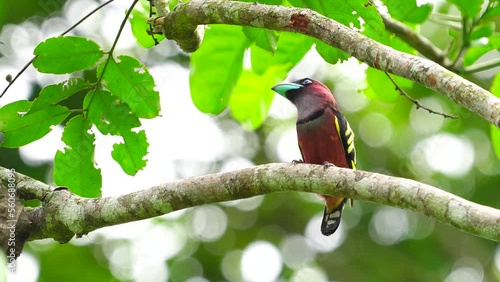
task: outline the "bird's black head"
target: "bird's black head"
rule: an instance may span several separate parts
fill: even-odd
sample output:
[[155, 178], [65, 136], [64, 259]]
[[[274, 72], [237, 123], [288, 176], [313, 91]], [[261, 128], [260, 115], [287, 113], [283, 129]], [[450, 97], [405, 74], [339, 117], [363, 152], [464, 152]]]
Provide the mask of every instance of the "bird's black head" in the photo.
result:
[[292, 100], [291, 98], [297, 94], [301, 92], [304, 92], [309, 86], [314, 84], [316, 81], [309, 78], [304, 78], [295, 81], [291, 83], [285, 83], [279, 84], [273, 87], [272, 86], [272, 90], [286, 98], [290, 100]]
[[329, 89], [322, 83], [316, 80], [308, 78], [304, 78], [295, 81], [291, 83], [285, 83], [279, 84], [273, 87], [272, 86], [272, 90], [286, 98], [296, 104], [297, 100], [302, 100], [302, 96], [315, 96], [314, 100], [319, 99], [326, 101], [329, 101], [333, 99], [333, 95]]

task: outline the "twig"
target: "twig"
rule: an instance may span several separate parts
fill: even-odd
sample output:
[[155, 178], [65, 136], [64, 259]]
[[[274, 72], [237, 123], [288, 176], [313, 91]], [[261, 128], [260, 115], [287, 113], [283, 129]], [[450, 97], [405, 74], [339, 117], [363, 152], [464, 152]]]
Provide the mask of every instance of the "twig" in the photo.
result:
[[6, 92], [7, 92], [10, 87], [25, 71], [32, 63], [38, 56], [34, 56], [17, 74], [11, 79], [9, 83], [0, 95], [0, 98], [2, 98]]
[[437, 18], [429, 17], [429, 21], [442, 26], [456, 30], [460, 30], [461, 29], [461, 25], [454, 22], [452, 22], [444, 20]]
[[469, 46], [469, 42], [468, 38], [469, 34], [469, 23], [467, 18], [463, 18], [462, 25], [462, 43], [456, 58], [455, 59], [451, 66], [453, 69], [460, 61], [460, 64], [462, 60], [466, 50], [467, 50]]
[[403, 89], [399, 87], [399, 86], [395, 81], [390, 75], [389, 73], [385, 72], [387, 76], [395, 86], [398, 91], [409, 100], [415, 104], [417, 109], [421, 108], [429, 112], [429, 113], [443, 116], [445, 118], [458, 119], [458, 117], [453, 115], [448, 114], [435, 111], [424, 106], [417, 100], [408, 95]]
[[[159, 44], [159, 42], [157, 38], [156, 38], [154, 33], [153, 32], [153, 26], [151, 22], [148, 22], [149, 26], [149, 28], [147, 31], [148, 34], [152, 36], [150, 37], [154, 40], [155, 46]], [[157, 14], [156, 13], [154, 10], [153, 12], [154, 2], [153, 0], [147, 0], [149, 3], [149, 18], [153, 18], [152, 17]]]
[[[109, 0], [96, 8], [86, 15], [81, 19], [69, 28], [59, 35], [63, 36], [75, 28], [85, 20], [91, 16], [93, 14], [105, 6], [109, 4], [115, 0]], [[9, 83], [0, 95], [1, 99], [8, 90], [12, 84], [16, 81], [18, 77], [20, 77], [38, 56], [34, 56], [16, 75]]]
[[460, 23], [462, 21], [462, 17], [454, 15], [445, 14], [439, 13], [433, 13], [430, 15], [430, 19], [436, 18], [434, 19], [445, 21], [456, 22]]
[[467, 74], [478, 72], [494, 68], [500, 66], [500, 58], [496, 58], [482, 63], [478, 63], [469, 67], [466, 67], [462, 73]]

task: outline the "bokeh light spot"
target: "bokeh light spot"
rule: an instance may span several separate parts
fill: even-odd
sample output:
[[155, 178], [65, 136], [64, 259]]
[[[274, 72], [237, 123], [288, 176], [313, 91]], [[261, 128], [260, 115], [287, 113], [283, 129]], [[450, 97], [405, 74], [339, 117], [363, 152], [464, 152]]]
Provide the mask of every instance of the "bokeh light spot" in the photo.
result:
[[[15, 273], [12, 273], [5, 268], [7, 262], [4, 260], [0, 260], [0, 263], [3, 263], [2, 268], [6, 269], [7, 275], [7, 281], [14, 282], [25, 282], [38, 281], [39, 272], [40, 268], [39, 263], [35, 257], [27, 251], [23, 251], [23, 252], [18, 258], [16, 262], [16, 269]], [[25, 269], [30, 271], [22, 271]], [[0, 279], [1, 279], [3, 275], [0, 275]]]
[[379, 113], [369, 113], [360, 120], [358, 127], [359, 134], [362, 139], [370, 146], [375, 147], [379, 147], [385, 145], [390, 139], [392, 135], [392, 127], [391, 123], [387, 117]]
[[482, 263], [476, 259], [467, 257], [463, 257], [458, 260], [454, 263], [453, 269], [448, 275], [444, 281], [447, 282], [479, 282], [484, 281], [484, 271]]
[[[444, 123], [444, 119], [441, 115], [432, 114], [420, 108], [413, 107], [410, 112], [410, 118], [409, 120], [411, 128], [416, 132], [422, 134], [432, 134], [440, 130], [440, 129]], [[420, 100], [421, 104], [438, 112], [443, 112], [442, 106], [438, 99], [432, 97], [428, 97]]]
[[292, 277], [290, 281], [293, 282], [307, 282], [311, 281], [318, 282], [324, 282], [328, 281], [328, 279], [325, 273], [322, 269], [315, 267], [303, 267], [296, 271]]
[[289, 126], [287, 127], [278, 127], [272, 131], [268, 136], [266, 140], [266, 152], [271, 160], [275, 160], [281, 162], [290, 162], [293, 160], [301, 159], [301, 154], [298, 146], [298, 142], [296, 130], [295, 126]]
[[306, 238], [301, 235], [294, 234], [289, 236], [285, 237], [281, 244], [280, 248], [283, 255], [284, 262], [289, 268], [296, 269], [310, 262], [314, 259], [315, 253], [311, 249], [307, 242]]
[[271, 243], [264, 241], [255, 241], [246, 247], [243, 253], [241, 261], [241, 267], [244, 281], [254, 281], [258, 282], [275, 281], [281, 272], [283, 262], [281, 255], [277, 248]]
[[243, 252], [240, 250], [233, 250], [227, 253], [226, 253], [222, 259], [221, 266], [222, 273], [225, 278], [229, 281], [242, 281], [242, 276], [240, 264], [241, 263], [241, 259]]
[[369, 229], [369, 233], [372, 239], [376, 242], [383, 245], [391, 245], [396, 244], [405, 239], [407, 234], [409, 230], [408, 220], [407, 215], [405, 211], [400, 209], [389, 207], [382, 207], [375, 213], [371, 220]]
[[193, 235], [197, 238], [203, 241], [214, 241], [218, 239], [223, 235], [226, 230], [228, 221], [226, 213], [219, 207], [215, 205], [209, 205], [196, 208], [193, 213], [192, 217], [192, 221]]
[[471, 168], [473, 164], [475, 155], [474, 148], [471, 143], [467, 138], [454, 135], [447, 133], [440, 133], [423, 140], [415, 146], [411, 156], [413, 166], [419, 170], [425, 171], [427, 166], [434, 171], [440, 172], [451, 177], [459, 177], [467, 173]]

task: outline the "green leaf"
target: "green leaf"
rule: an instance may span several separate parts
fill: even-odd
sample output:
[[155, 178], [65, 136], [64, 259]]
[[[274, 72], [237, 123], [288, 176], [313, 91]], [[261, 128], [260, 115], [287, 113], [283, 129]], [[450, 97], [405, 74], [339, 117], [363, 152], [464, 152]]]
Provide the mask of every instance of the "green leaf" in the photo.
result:
[[499, 49], [500, 45], [500, 36], [490, 36], [492, 37], [478, 39], [471, 42], [471, 47], [467, 49], [464, 58], [464, 65], [469, 66], [476, 62], [480, 57], [493, 50]]
[[[492, 125], [490, 125], [490, 133], [493, 147], [497, 157], [498, 158], [500, 159], [500, 131], [496, 126]], [[491, 93], [495, 95], [496, 97], [500, 97], [500, 73], [497, 73], [492, 83], [492, 85], [490, 89]]]
[[[348, 0], [342, 1], [320, 0], [290, 0], [291, 4], [298, 7], [304, 7], [312, 9], [349, 27], [361, 29], [360, 16], [364, 21], [363, 28], [365, 29], [364, 34], [372, 38], [379, 39], [386, 33], [382, 18], [374, 5], [365, 0]], [[316, 45], [316, 49], [323, 59], [332, 64], [348, 59], [350, 55], [334, 47], [330, 46], [319, 40], [315, 40]]]
[[114, 144], [113, 149], [112, 155], [113, 159], [119, 163], [125, 173], [133, 176], [141, 169], [145, 167], [147, 161], [143, 157], [147, 154], [148, 144], [146, 137], [145, 131], [141, 129], [138, 133], [129, 131], [122, 135], [124, 139], [124, 143]]
[[500, 97], [500, 73], [499, 71], [493, 80], [492, 85], [490, 89], [491, 93], [498, 97]]
[[43, 88], [40, 92], [38, 97], [34, 100], [32, 105], [27, 114], [31, 114], [44, 108], [49, 105], [54, 105], [61, 101], [66, 99], [74, 94], [86, 89], [90, 86], [84, 79], [80, 78], [74, 78], [74, 77], [58, 84], [53, 85], [49, 85]]
[[287, 72], [293, 68], [304, 56], [311, 48], [313, 42], [312, 38], [299, 34], [284, 32], [280, 33], [276, 51], [273, 55], [254, 45], [251, 46], [251, 58], [252, 70], [258, 74], [263, 74], [270, 66], [277, 65], [287, 66], [288, 68]]
[[491, 44], [483, 44], [485, 45], [480, 44], [482, 45], [477, 45], [469, 47], [467, 50], [464, 57], [464, 63], [463, 61], [464, 66], [469, 66], [476, 62], [480, 57], [491, 51], [496, 47]]
[[364, 22], [363, 28], [373, 30], [374, 32], [370, 34], [377, 34], [380, 36], [384, 33], [385, 29], [382, 19], [376, 7], [367, 0], [346, 0], [342, 1], [322, 0], [288, 0], [293, 6], [300, 7], [309, 8], [341, 23], [349, 27], [352, 25], [355, 28], [361, 28], [361, 23], [359, 19], [361, 17], [365, 23]]
[[484, 37], [488, 37], [492, 36], [495, 30], [495, 23], [493, 22], [489, 22], [487, 23], [475, 26], [470, 35], [469, 36], [470, 39], [473, 40], [479, 39]]
[[57, 37], [48, 39], [37, 46], [34, 51], [34, 55], [37, 56], [33, 62], [34, 67], [39, 71], [43, 73], [64, 74], [84, 70], [93, 67], [101, 59], [104, 54], [97, 43], [86, 38], [73, 36], [66, 36], [64, 37]]
[[51, 131], [51, 127], [54, 125], [60, 124], [70, 113], [67, 108], [60, 106], [49, 105], [38, 111], [32, 114], [26, 115], [31, 105], [31, 102], [24, 100], [17, 101], [0, 108], [0, 132], [4, 135], [4, 139], [0, 146], [11, 148], [15, 148], [23, 146], [41, 138]]
[[180, 1], [176, 0], [169, 0], [168, 3], [170, 11], [172, 11], [178, 3]]
[[155, 42], [153, 36], [159, 42], [165, 39], [164, 35], [157, 34], [153, 35], [148, 34], [147, 31], [151, 29], [147, 21], [149, 17], [149, 11], [146, 11], [142, 5], [136, 5], [131, 14], [129, 21], [131, 25], [132, 32], [137, 41], [142, 47], [147, 48], [151, 48], [155, 46]]
[[473, 18], [477, 16], [481, 10], [482, 4], [483, 4], [483, 0], [446, 0], [450, 3], [453, 4], [458, 8], [461, 13], [463, 17], [469, 18]]
[[499, 1], [489, 1], [486, 11], [483, 14], [481, 18], [482, 21], [486, 21], [492, 19], [492, 21], [495, 17], [500, 16], [500, 6]]
[[335, 64], [340, 61], [341, 62], [345, 61], [345, 60], [349, 59], [350, 55], [339, 49], [331, 46], [325, 43], [320, 40], [315, 40], [316, 45], [316, 49], [323, 59], [327, 62], [331, 64]]
[[274, 94], [271, 89], [280, 79], [278, 79], [286, 74], [286, 70], [284, 66], [273, 66], [268, 69], [265, 74], [261, 75], [245, 70], [242, 73], [235, 87], [230, 100], [230, 106], [233, 117], [241, 123], [244, 128], [253, 130], [259, 127], [266, 118], [274, 96]]
[[496, 155], [499, 160], [500, 158], [500, 129], [493, 125], [490, 125], [490, 131], [491, 141]]
[[63, 133], [62, 140], [66, 145], [64, 152], [57, 151], [54, 162], [54, 180], [57, 185], [67, 187], [76, 194], [83, 197], [100, 197], [101, 193], [100, 189], [102, 185], [102, 181], [101, 170], [95, 167], [94, 162], [94, 153], [95, 149], [94, 144], [95, 139], [94, 134], [90, 133], [91, 123], [80, 115], [74, 117], [67, 123]]
[[124, 144], [115, 144], [112, 156], [120, 165], [125, 172], [130, 175], [135, 175], [141, 169], [145, 167], [146, 163], [144, 159], [147, 153], [148, 145], [144, 132], [135, 133], [131, 130], [141, 125], [139, 118], [135, 114], [131, 113], [130, 108], [125, 104], [120, 101], [117, 97], [106, 91], [100, 90], [93, 93], [89, 93], [84, 100], [84, 107], [88, 107], [88, 117], [103, 134], [110, 134], [123, 137]]
[[430, 3], [424, 4], [420, 6], [417, 6], [417, 2], [414, 0], [409, 1], [393, 0], [386, 0], [385, 2], [389, 12], [392, 18], [404, 22], [419, 24], [423, 23], [428, 17], [432, 11], [433, 5]]
[[277, 36], [276, 32], [267, 29], [250, 27], [243, 27], [243, 32], [248, 39], [253, 42], [259, 47], [273, 54], [276, 51], [277, 47], [278, 36]]
[[218, 114], [226, 108], [232, 91], [242, 70], [243, 58], [244, 53], [251, 43], [248, 40], [237, 26], [219, 25], [212, 25], [205, 31], [205, 36], [201, 48], [191, 55], [190, 82], [191, 97], [195, 105], [201, 112], [214, 114]]
[[[155, 87], [154, 80], [147, 68], [136, 59], [129, 56], [118, 56], [118, 63], [113, 59], [110, 60], [103, 76], [105, 83], [105, 87], [114, 95], [118, 97], [130, 107], [131, 111], [141, 118], [152, 118], [157, 116], [160, 110], [159, 93], [153, 88]], [[101, 75], [105, 64], [103, 62], [97, 69], [97, 76]]]
[[88, 108], [88, 118], [94, 123], [101, 133], [105, 134], [122, 135], [123, 133], [131, 131], [132, 129], [141, 125], [139, 118], [131, 112], [129, 106], [118, 99], [118, 98], [107, 91], [103, 90], [98, 90], [95, 92], [88, 93], [85, 98], [83, 104], [85, 108]]

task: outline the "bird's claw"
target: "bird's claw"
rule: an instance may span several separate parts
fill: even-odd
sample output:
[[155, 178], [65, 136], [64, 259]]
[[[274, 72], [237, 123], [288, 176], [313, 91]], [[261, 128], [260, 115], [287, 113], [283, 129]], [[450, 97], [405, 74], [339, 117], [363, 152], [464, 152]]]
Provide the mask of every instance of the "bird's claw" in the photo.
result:
[[299, 159], [300, 160], [292, 160], [292, 164], [304, 163], [304, 161]]
[[327, 161], [326, 161], [322, 163], [324, 164], [323, 165], [325, 169], [329, 168], [330, 167], [336, 167], [335, 165]]

